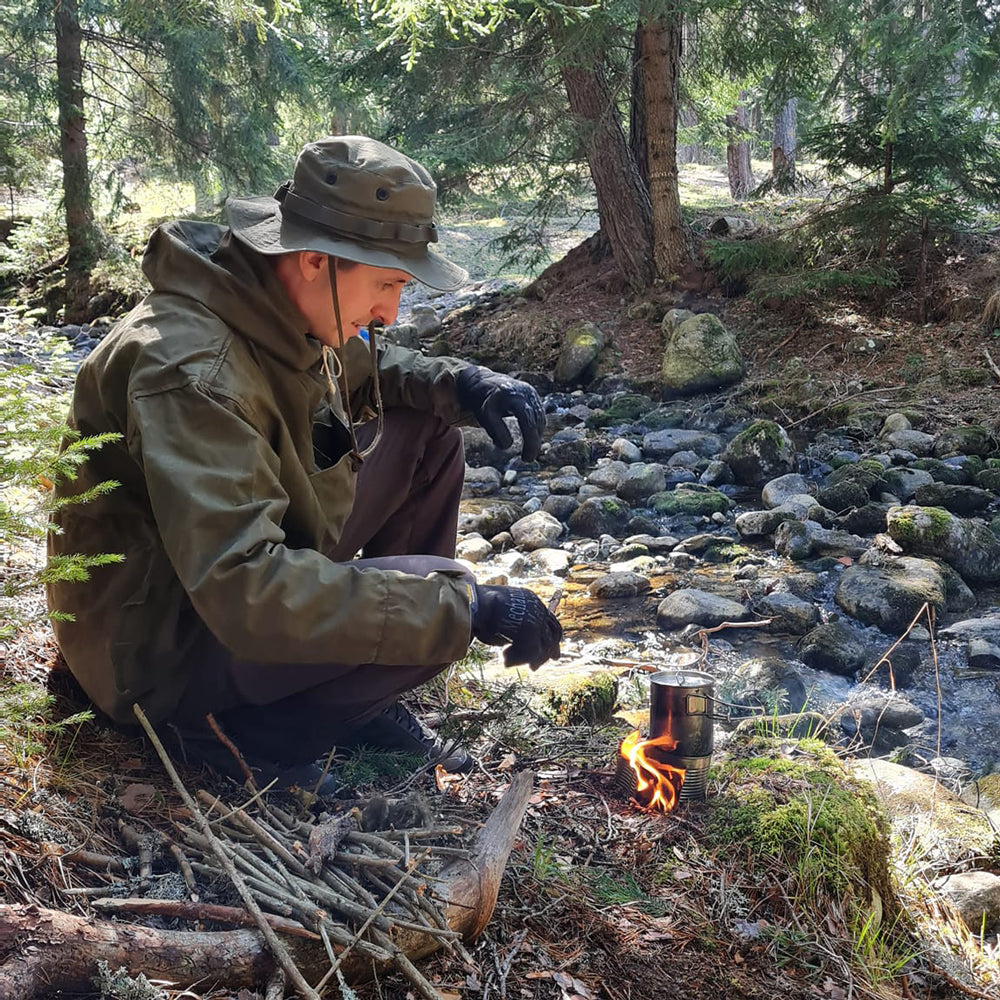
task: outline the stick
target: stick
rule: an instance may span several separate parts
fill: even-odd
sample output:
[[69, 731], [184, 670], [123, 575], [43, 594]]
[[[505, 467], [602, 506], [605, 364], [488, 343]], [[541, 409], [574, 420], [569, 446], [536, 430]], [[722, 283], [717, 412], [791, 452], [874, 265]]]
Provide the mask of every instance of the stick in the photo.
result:
[[293, 985], [309, 1000], [321, 1000], [305, 979], [287, 950], [275, 933], [227, 854], [213, 832], [211, 825], [181, 781], [160, 740], [141, 707], [137, 703], [133, 705], [134, 713], [148, 736], [163, 764], [176, 790], [192, 814], [203, 834], [207, 839], [213, 853], [231, 880], [246, 908], [253, 916], [270, 949]]
[[215, 719], [213, 714], [209, 711], [204, 718], [217, 738], [230, 752], [237, 762], [252, 792], [257, 792], [257, 786], [252, 772], [237, 747], [225, 734]]
[[1000, 370], [992, 358], [987, 347], [984, 345], [982, 348], [983, 353], [988, 363], [990, 368], [996, 377], [1000, 379]]

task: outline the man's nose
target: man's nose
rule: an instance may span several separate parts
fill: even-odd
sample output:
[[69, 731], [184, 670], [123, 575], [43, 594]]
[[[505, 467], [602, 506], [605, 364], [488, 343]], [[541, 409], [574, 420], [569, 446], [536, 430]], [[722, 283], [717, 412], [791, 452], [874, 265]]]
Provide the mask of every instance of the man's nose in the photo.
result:
[[383, 326], [391, 326], [397, 318], [399, 310], [401, 290], [395, 290], [385, 295], [379, 302], [374, 305], [371, 317]]

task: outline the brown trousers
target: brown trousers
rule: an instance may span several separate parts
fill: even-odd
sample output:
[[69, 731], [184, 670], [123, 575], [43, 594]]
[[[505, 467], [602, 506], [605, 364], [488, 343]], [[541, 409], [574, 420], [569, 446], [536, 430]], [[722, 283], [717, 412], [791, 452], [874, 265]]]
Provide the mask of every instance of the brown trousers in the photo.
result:
[[[449, 664], [403, 666], [257, 662], [235, 659], [216, 643], [169, 722], [191, 733], [204, 731], [204, 715], [210, 711], [243, 752], [286, 763], [306, 762], [327, 753], [332, 746], [349, 738], [351, 731], [401, 696], [446, 669]], [[410, 409], [386, 410], [383, 438], [359, 470], [355, 503], [333, 557], [347, 562], [360, 553], [358, 564], [424, 575], [438, 569], [463, 570], [453, 559], [465, 466], [462, 434], [433, 416]], [[374, 421], [357, 429], [362, 450], [374, 435]]]

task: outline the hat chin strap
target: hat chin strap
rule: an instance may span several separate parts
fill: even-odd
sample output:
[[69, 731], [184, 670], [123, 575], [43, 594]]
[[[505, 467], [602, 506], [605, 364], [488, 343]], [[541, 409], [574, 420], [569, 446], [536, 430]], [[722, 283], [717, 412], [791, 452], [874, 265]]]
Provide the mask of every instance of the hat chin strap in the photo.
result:
[[329, 351], [337, 360], [337, 381], [351, 439], [351, 457], [356, 467], [361, 465], [366, 457], [372, 453], [380, 442], [384, 427], [384, 410], [378, 376], [376, 342], [374, 324], [369, 325], [369, 345], [370, 373], [374, 389], [377, 419], [376, 433], [371, 443], [363, 452], [359, 450], [356, 435], [355, 426], [351, 410], [349, 391], [345, 367], [341, 358], [334, 351], [343, 350], [345, 343], [338, 293], [336, 257], [327, 255], [331, 292], [337, 331], [338, 346], [335, 350], [324, 345], [322, 356], [323, 368], [332, 393], [334, 386], [329, 364]]

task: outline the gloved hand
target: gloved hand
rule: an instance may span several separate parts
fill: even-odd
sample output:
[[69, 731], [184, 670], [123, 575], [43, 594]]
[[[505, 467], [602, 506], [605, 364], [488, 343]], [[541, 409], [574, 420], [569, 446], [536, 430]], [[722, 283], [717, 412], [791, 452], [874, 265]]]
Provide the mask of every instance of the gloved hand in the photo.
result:
[[473, 413], [480, 424], [487, 432], [498, 448], [505, 449], [512, 445], [512, 437], [503, 420], [507, 415], [516, 417], [521, 431], [523, 442], [521, 456], [526, 461], [535, 461], [540, 449], [542, 432], [545, 426], [545, 416], [541, 401], [535, 389], [526, 383], [498, 373], [484, 367], [472, 365], [458, 372], [455, 378], [456, 395], [460, 405]]
[[545, 661], [559, 657], [562, 628], [558, 620], [530, 590], [515, 587], [470, 585], [472, 600], [472, 635], [488, 645], [510, 645], [504, 651], [504, 664], [508, 667], [520, 664], [526, 664], [536, 671]]

